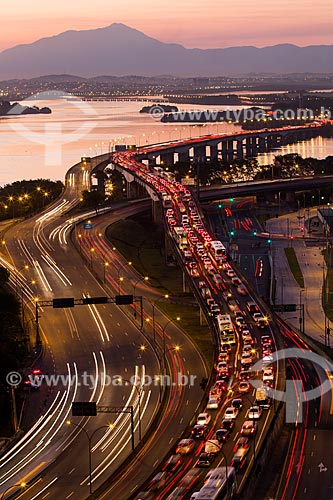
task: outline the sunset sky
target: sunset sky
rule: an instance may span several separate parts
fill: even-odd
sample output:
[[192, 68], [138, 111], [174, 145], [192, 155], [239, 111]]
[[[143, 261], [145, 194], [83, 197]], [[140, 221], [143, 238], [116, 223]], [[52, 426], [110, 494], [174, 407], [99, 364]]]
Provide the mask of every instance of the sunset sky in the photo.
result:
[[122, 22], [164, 42], [176, 42], [188, 47], [212, 48], [245, 45], [263, 46], [288, 42], [303, 46], [313, 44], [333, 44], [333, 0], [293, 0], [268, 1], [264, 0], [123, 0], [117, 2], [108, 0], [58, 0], [53, 3], [42, 0], [12, 0], [8, 2], [1, 2], [1, 14], [0, 51], [21, 43], [29, 43], [46, 36], [51, 36], [70, 29], [79, 30], [103, 27], [115, 22]]

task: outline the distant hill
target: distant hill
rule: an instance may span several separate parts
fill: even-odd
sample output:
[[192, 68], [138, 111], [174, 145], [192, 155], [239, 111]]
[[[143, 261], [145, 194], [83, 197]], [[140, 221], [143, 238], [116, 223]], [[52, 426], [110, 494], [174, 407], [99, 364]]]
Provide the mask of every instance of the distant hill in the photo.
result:
[[253, 73], [333, 73], [333, 45], [324, 45], [303, 47], [287, 44], [261, 48], [250, 46], [215, 49], [187, 49], [177, 44], [163, 43], [123, 24], [115, 23], [103, 28], [80, 31], [68, 31], [52, 37], [44, 38], [30, 44], [20, 45], [6, 50], [0, 53], [0, 80], [19, 78], [30, 78], [42, 75], [55, 75], [76, 74], [83, 78], [101, 75], [152, 75], [203, 76], [238, 75]]

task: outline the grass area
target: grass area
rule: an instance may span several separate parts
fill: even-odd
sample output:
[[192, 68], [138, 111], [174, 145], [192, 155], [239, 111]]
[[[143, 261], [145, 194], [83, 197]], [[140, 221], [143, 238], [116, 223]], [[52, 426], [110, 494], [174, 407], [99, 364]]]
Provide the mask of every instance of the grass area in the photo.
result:
[[330, 246], [330, 248], [324, 251], [324, 255], [327, 266], [327, 273], [324, 285], [322, 289], [322, 303], [324, 311], [329, 320], [333, 322], [333, 250]]
[[285, 253], [287, 258], [290, 269], [293, 274], [294, 278], [301, 288], [304, 288], [304, 279], [294, 248], [290, 247], [286, 248], [284, 248]]
[[181, 317], [180, 326], [191, 338], [198, 347], [210, 366], [212, 362], [213, 350], [211, 334], [207, 324], [200, 326], [200, 310], [192, 294], [183, 292], [182, 273], [179, 267], [166, 265], [165, 258], [164, 229], [158, 225], [154, 227], [149, 215], [142, 214], [113, 224], [107, 229], [107, 237], [117, 249], [127, 260], [132, 262], [133, 267], [143, 276], [149, 276], [149, 285], [163, 292], [168, 292], [172, 298], [170, 301], [157, 302], [156, 306], [171, 318]]
[[194, 306], [192, 302], [187, 304], [185, 303], [157, 302], [156, 306], [171, 318], [180, 317], [179, 325], [191, 338], [195, 344], [199, 347], [200, 351], [210, 366], [211, 366], [213, 357], [213, 350], [211, 333], [204, 318], [204, 325], [200, 326], [200, 313], [199, 306]]
[[164, 241], [164, 232], [162, 227], [152, 225], [149, 214], [135, 217], [120, 221], [110, 226], [107, 231], [107, 237], [117, 249], [127, 260], [132, 262], [133, 267], [143, 276], [148, 276], [150, 285], [166, 293], [179, 295], [183, 295], [182, 288], [182, 276], [180, 270], [173, 266], [167, 266], [165, 262]]

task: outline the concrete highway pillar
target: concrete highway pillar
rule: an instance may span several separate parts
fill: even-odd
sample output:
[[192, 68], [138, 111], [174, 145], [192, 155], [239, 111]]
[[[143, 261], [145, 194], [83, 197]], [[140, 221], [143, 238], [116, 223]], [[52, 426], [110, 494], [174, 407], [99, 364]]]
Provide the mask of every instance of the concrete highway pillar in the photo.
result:
[[152, 200], [152, 215], [153, 223], [156, 224], [160, 224], [162, 221], [162, 211], [160, 202]]
[[225, 161], [227, 161], [228, 156], [227, 153], [227, 141], [223, 141], [221, 142], [222, 148], [222, 159]]
[[233, 140], [232, 139], [227, 141], [227, 161], [232, 162], [234, 158]]
[[211, 145], [210, 148], [210, 157], [211, 161], [216, 162], [217, 162], [218, 158], [218, 150], [217, 145]]
[[148, 164], [149, 168], [156, 166], [156, 158], [155, 156], [153, 157], [149, 157], [148, 160]]
[[206, 146], [205, 146], [199, 145], [201, 146], [194, 146], [194, 158], [196, 159], [201, 158], [205, 160], [207, 159], [206, 150]]
[[242, 139], [237, 139], [237, 158], [239, 159], [243, 159], [244, 155], [243, 148], [243, 143]]
[[258, 142], [259, 148], [259, 152], [261, 152], [262, 153], [266, 151], [266, 141], [264, 136], [259, 136], [259, 140]]
[[172, 152], [168, 153], [162, 153], [160, 156], [160, 163], [162, 168], [164, 168], [166, 166], [173, 166], [174, 164], [174, 153]]
[[178, 153], [178, 161], [181, 163], [189, 163], [190, 159], [189, 150], [185, 150], [187, 151], [182, 151]]

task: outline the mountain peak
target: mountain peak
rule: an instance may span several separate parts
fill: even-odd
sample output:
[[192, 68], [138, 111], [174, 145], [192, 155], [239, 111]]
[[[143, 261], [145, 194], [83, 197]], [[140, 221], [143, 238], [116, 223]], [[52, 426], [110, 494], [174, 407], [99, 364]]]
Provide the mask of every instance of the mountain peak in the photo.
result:
[[287, 43], [264, 48], [248, 47], [235, 47], [224, 49], [187, 49], [180, 45], [161, 42], [121, 22], [115, 22], [102, 28], [79, 31], [71, 30], [28, 44], [16, 46], [0, 53], [0, 72], [2, 79], [29, 78], [52, 74], [76, 74], [81, 77], [91, 77], [108, 74], [118, 76], [133, 74], [140, 76], [150, 76], [164, 74], [179, 76], [208, 76], [237, 75], [249, 73], [306, 73], [310, 71], [314, 73], [333, 73], [333, 46], [318, 46], [300, 47]]

